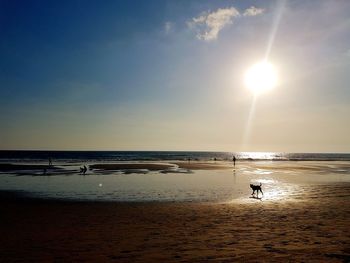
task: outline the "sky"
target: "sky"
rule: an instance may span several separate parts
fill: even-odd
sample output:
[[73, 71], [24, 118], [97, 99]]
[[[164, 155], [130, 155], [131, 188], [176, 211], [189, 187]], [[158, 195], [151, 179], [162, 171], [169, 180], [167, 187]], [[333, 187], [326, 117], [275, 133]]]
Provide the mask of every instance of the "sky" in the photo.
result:
[[[259, 1], [242, 0], [194, 1], [183, 0], [135, 1], [34, 1], [0, 0], [0, 149], [77, 150], [183, 150], [208, 151], [344, 152], [350, 152], [350, 1], [340, 0], [295, 1], [291, 0]], [[244, 74], [250, 66], [266, 58], [275, 66], [278, 76], [277, 87], [256, 97], [244, 86]]]

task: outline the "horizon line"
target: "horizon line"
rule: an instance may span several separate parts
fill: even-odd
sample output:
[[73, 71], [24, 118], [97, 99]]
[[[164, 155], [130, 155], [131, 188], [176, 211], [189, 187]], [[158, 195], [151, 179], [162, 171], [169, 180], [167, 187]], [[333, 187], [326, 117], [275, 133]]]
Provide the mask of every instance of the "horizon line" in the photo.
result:
[[277, 151], [225, 151], [219, 150], [215, 151], [211, 150], [103, 150], [99, 149], [95, 150], [89, 149], [82, 150], [82, 149], [78, 150], [70, 149], [60, 149], [62, 150], [57, 149], [51, 150], [53, 149], [0, 149], [0, 152], [9, 151], [32, 151], [53, 152], [107, 152], [203, 152], [224, 153], [277, 153], [286, 154], [284, 153], [293, 154], [350, 154], [350, 151], [346, 152], [317, 152], [309, 151], [311, 152], [303, 151], [299, 152]]

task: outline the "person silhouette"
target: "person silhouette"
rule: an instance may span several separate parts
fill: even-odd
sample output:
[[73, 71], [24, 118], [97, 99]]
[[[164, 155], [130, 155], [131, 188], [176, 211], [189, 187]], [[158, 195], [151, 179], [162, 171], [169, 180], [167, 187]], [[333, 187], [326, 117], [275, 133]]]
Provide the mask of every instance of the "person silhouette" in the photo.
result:
[[87, 171], [87, 168], [84, 164], [83, 171], [84, 176]]
[[48, 158], [49, 166], [52, 166], [52, 161], [51, 157]]
[[236, 158], [234, 155], [232, 160], [234, 165], [235, 168]]

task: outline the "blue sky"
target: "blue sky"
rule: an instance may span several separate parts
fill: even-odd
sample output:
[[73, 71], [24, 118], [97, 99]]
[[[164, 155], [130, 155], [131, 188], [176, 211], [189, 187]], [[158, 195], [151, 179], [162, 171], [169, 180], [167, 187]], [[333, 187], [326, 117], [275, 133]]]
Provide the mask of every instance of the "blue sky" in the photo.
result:
[[[350, 152], [349, 100], [350, 44], [350, 1], [216, 1], [1, 1], [0, 3], [0, 93], [1, 149], [188, 150], [330, 152]], [[278, 68], [279, 84], [273, 91], [258, 97], [250, 123], [247, 124], [253, 98], [242, 82], [245, 70], [265, 56], [270, 42], [269, 60]]]

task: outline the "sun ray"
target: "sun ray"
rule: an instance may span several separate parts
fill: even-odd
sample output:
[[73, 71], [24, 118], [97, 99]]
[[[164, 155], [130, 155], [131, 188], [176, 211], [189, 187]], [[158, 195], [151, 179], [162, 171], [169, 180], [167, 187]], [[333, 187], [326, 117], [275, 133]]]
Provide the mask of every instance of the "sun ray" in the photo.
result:
[[253, 117], [255, 114], [255, 108], [256, 104], [257, 96], [254, 96], [252, 102], [250, 109], [245, 127], [245, 131], [243, 135], [242, 143], [242, 147], [241, 151], [246, 150], [245, 147], [246, 149], [249, 139], [250, 141], [251, 130], [251, 126], [253, 118]]
[[[280, 22], [286, 3], [286, 0], [282, 0], [278, 2], [278, 5], [275, 12], [275, 18], [274, 18], [270, 34], [268, 40], [267, 46], [264, 59], [263, 62], [267, 62], [270, 55], [275, 38]], [[255, 112], [257, 97], [257, 96], [259, 92], [253, 92], [254, 94], [252, 102], [248, 116], [244, 134], [243, 133], [242, 147], [243, 151], [247, 145], [249, 140], [250, 140], [252, 122]], [[277, 79], [273, 79], [275, 80], [272, 80], [272, 86], [276, 85]], [[257, 82], [257, 79], [252, 82]]]
[[286, 0], [280, 0], [282, 1], [278, 1], [278, 5], [275, 12], [275, 18], [274, 18], [272, 26], [270, 35], [268, 41], [267, 47], [265, 55], [265, 60], [268, 60], [270, 54], [275, 38], [280, 22], [284, 9], [286, 4]]

